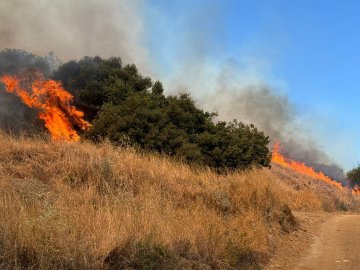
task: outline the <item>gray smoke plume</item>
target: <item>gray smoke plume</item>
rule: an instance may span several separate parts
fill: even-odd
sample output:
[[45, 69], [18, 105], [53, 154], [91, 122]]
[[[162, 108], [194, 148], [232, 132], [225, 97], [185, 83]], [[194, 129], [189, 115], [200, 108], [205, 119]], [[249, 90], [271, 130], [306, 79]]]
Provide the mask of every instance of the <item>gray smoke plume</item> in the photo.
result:
[[[316, 121], [317, 115], [305, 116], [298, 110], [296, 105], [285, 94], [281, 94], [275, 89], [263, 82], [254, 75], [249, 77], [240, 70], [237, 77], [235, 77], [220, 68], [214, 72], [207, 68], [203, 67], [200, 73], [194, 74], [205, 74], [192, 81], [193, 78], [182, 78], [178, 80], [175, 79], [167, 85], [179, 85], [171, 92], [186, 92], [191, 93], [196, 100], [199, 107], [209, 111], [218, 111], [218, 116], [214, 121], [231, 121], [235, 119], [248, 124], [254, 124], [260, 131], [264, 131], [265, 135], [270, 137], [270, 149], [275, 142], [280, 142], [282, 147], [281, 151], [284, 156], [293, 160], [302, 162], [318, 171], [322, 172], [333, 179], [342, 183], [348, 187], [349, 183], [346, 179], [343, 169], [326, 153], [319, 137], [312, 129], [312, 124], [313, 123], [321, 120], [320, 116]], [[312, 123], [308, 124], [308, 117], [312, 118]]]
[[[30, 130], [38, 130], [43, 124], [38, 118], [38, 110], [30, 108], [21, 101], [21, 99], [12, 93], [6, 92], [4, 84], [0, 84], [0, 124], [1, 128], [15, 132], [21, 129]], [[0, 52], [0, 76], [5, 74], [10, 75], [14, 75], [20, 72], [24, 72], [32, 70], [40, 71], [46, 78], [51, 74], [51, 69], [55, 64], [57, 59], [51, 54], [45, 57], [39, 57], [25, 51], [12, 49], [7, 49]]]
[[139, 14], [142, 0], [55, 0], [2, 0], [0, 4], [0, 50], [7, 48], [13, 48], [25, 50], [38, 55], [47, 55], [51, 50], [63, 61], [81, 58], [86, 55], [91, 56], [99, 55], [104, 58], [112, 56], [121, 56], [124, 63], [135, 63], [143, 72], [147, 72], [148, 55], [146, 49], [139, 44], [142, 32], [142, 20]]
[[[230, 121], [234, 119], [248, 123], [252, 123], [270, 137], [272, 143], [278, 141], [282, 142], [284, 155], [312, 166], [339, 181], [344, 181], [344, 175], [340, 167], [334, 164], [318, 142], [317, 137], [309, 135], [309, 131], [301, 122], [295, 106], [286, 95], [281, 95], [266, 83], [257, 72], [258, 66], [263, 64], [260, 59], [242, 62], [242, 66], [249, 65], [245, 73], [243, 68], [233, 67], [220, 68], [211, 60], [213, 55], [222, 55], [226, 50], [223, 42], [226, 38], [222, 13], [217, 1], [209, 1], [202, 11], [195, 12], [188, 18], [179, 20], [184, 23], [179, 29], [168, 27], [161, 28], [168, 40], [159, 40], [157, 45], [161, 48], [167, 43], [173, 44], [171, 62], [168, 66], [162, 68], [153, 63], [150, 68], [148, 51], [142, 44], [143, 34], [151, 29], [144, 30], [140, 7], [145, 5], [143, 0], [36, 0], [5, 0], [0, 2], [0, 50], [7, 48], [21, 49], [43, 56], [52, 51], [64, 62], [73, 59], [78, 59], [86, 55], [93, 56], [98, 55], [104, 58], [112, 56], [120, 56], [124, 63], [135, 63], [142, 73], [149, 75], [156, 74], [164, 83], [166, 93], [189, 92], [198, 100], [198, 106], [210, 111], [215, 110], [219, 112], [219, 120]], [[0, 105], [3, 109], [0, 115], [7, 115], [5, 110], [15, 112], [20, 119], [30, 116], [25, 105], [19, 102], [18, 98], [0, 89]], [[49, 73], [57, 64], [56, 58], [50, 55], [42, 58], [50, 64]], [[33, 60], [18, 60], [32, 66], [40, 64]], [[7, 63], [5, 69], [11, 69], [11, 63]], [[219, 34], [222, 41], [218, 41]]]
[[347, 186], [349, 185], [342, 168], [336, 164], [326, 153], [319, 142], [319, 139], [312, 134], [309, 126], [303, 125], [299, 120], [300, 116], [296, 109], [296, 105], [292, 103], [286, 95], [277, 93], [277, 91], [265, 84], [252, 84], [233, 88], [227, 88], [226, 85], [219, 85], [214, 94], [206, 95], [201, 98], [198, 102], [203, 106], [218, 111], [219, 115], [218, 120], [231, 121], [229, 120], [237, 119], [246, 123], [252, 123], [260, 130], [270, 137], [271, 143], [280, 142], [282, 147], [281, 151], [285, 157], [302, 162], [318, 171], [322, 172], [333, 179], [342, 183]]
[[[188, 92], [196, 100], [199, 107], [209, 111], [217, 111], [219, 115], [215, 120], [228, 121], [237, 120], [248, 124], [252, 123], [260, 130], [270, 137], [271, 145], [276, 142], [281, 142], [283, 147], [282, 151], [285, 156], [294, 160], [303, 162], [319, 171], [347, 185], [343, 171], [327, 153], [321, 142], [326, 143], [315, 130], [312, 125], [322, 118], [312, 115], [304, 115], [288, 97], [280, 92], [283, 88], [282, 82], [275, 82], [276, 87], [271, 87], [268, 78], [272, 78], [271, 69], [271, 56], [267, 57], [272, 51], [264, 45], [252, 44], [239, 45], [238, 51], [229, 54], [226, 46], [232, 43], [226, 41], [225, 16], [222, 12], [219, 2], [210, 0], [208, 4], [195, 12], [182, 19], [177, 30], [183, 30], [167, 34], [173, 44], [181, 44], [181, 46], [172, 48], [173, 57], [164, 74], [170, 74], [160, 79], [164, 82], [166, 94], [176, 94], [180, 92]], [[275, 33], [274, 40], [281, 40]], [[236, 29], [237, 33], [241, 36], [241, 29]], [[306, 117], [310, 117], [312, 121], [307, 121]]]
[[[0, 76], [4, 73], [15, 74], [22, 70], [33, 69], [41, 71], [46, 78], [50, 75], [51, 71], [57, 68], [61, 62], [57, 57], [64, 61], [83, 58], [85, 55], [92, 56], [98, 55], [104, 58], [112, 56], [121, 56], [123, 63], [135, 63], [142, 72], [148, 73], [148, 59], [147, 50], [140, 43], [140, 36], [142, 32], [142, 20], [140, 15], [142, 0], [75, 0], [5, 0], [0, 2]], [[0, 83], [0, 124], [7, 129], [12, 129], [27, 126], [38, 126], [36, 110], [28, 108], [18, 97], [5, 91], [4, 85]]]

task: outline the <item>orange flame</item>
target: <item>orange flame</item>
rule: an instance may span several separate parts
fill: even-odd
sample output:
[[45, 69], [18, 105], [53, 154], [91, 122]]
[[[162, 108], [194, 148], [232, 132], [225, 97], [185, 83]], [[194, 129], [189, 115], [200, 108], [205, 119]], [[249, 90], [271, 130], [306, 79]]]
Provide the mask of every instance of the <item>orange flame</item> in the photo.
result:
[[[276, 142], [274, 145], [272, 153], [272, 162], [278, 163], [279, 164], [285, 167], [288, 167], [298, 172], [309, 176], [315, 178], [320, 179], [328, 183], [337, 187], [342, 190], [346, 189], [340, 183], [333, 180], [332, 181], [330, 177], [326, 176], [321, 172], [315, 172], [313, 168], [311, 167], [307, 167], [304, 163], [298, 162], [296, 162], [291, 159], [286, 158], [281, 154], [280, 149], [280, 143]], [[353, 194], [360, 194], [360, 191], [356, 185], [352, 191]]]
[[42, 74], [36, 71], [33, 71], [26, 75], [22, 73], [16, 76], [4, 75], [0, 78], [0, 82], [6, 83], [6, 90], [19, 96], [26, 105], [32, 108], [36, 108], [40, 109], [39, 118], [44, 120], [46, 127], [52, 135], [52, 139], [57, 140], [61, 139], [78, 141], [80, 138], [74, 127], [83, 130], [91, 126], [88, 122], [82, 119], [84, 113], [69, 104], [73, 97], [70, 93], [63, 89], [61, 83], [51, 80], [45, 80]]
[[356, 185], [353, 187], [352, 194], [360, 194], [360, 190], [358, 186], [359, 185]]

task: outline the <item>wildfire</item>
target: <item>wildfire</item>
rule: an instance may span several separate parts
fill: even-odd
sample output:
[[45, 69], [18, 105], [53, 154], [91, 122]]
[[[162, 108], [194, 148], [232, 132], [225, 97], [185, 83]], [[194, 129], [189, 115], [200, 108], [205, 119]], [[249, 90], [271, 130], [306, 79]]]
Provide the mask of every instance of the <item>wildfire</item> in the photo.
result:
[[360, 194], [360, 190], [358, 186], [359, 185], [355, 185], [352, 191], [352, 194]]
[[73, 106], [70, 105], [70, 102], [74, 97], [62, 87], [61, 83], [53, 80], [45, 80], [42, 74], [36, 71], [32, 71], [27, 74], [23, 73], [14, 76], [4, 75], [0, 78], [0, 82], [5, 83], [7, 91], [16, 94], [28, 107], [40, 109], [39, 118], [45, 120], [45, 125], [54, 140], [61, 140], [59, 139], [78, 141], [80, 138], [75, 128], [79, 130], [84, 130], [91, 125], [86, 121], [82, 119], [84, 114]]
[[[328, 183], [337, 187], [342, 190], [346, 189], [348, 188], [343, 187], [342, 184], [331, 179], [330, 177], [326, 176], [321, 172], [315, 172], [313, 168], [311, 167], [307, 167], [304, 163], [298, 162], [296, 162], [291, 159], [286, 158], [281, 154], [280, 147], [280, 143], [276, 142], [274, 145], [272, 153], [272, 162], [278, 163], [279, 164], [285, 167], [288, 167], [298, 172], [309, 176], [315, 178], [322, 180]], [[357, 185], [352, 189], [352, 194], [360, 194], [360, 190]]]

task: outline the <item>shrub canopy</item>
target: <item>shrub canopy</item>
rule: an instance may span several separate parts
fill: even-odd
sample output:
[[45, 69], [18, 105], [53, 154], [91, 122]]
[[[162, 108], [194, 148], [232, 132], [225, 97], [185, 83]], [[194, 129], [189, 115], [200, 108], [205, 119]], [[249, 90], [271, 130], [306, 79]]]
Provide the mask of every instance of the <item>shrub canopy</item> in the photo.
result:
[[346, 173], [346, 175], [347, 179], [351, 181], [352, 182], [356, 182], [360, 181], [360, 165], [359, 163], [358, 167], [356, 167]]
[[217, 113], [204, 111], [196, 107], [195, 102], [188, 94], [180, 94], [176, 96], [164, 96], [162, 83], [158, 81], [154, 82], [149, 78], [141, 75], [135, 65], [129, 65], [123, 66], [120, 58], [114, 57], [104, 59], [98, 57], [85, 57], [79, 61], [71, 61], [60, 66], [58, 70], [52, 74], [52, 79], [61, 80], [65, 88], [75, 96], [75, 105], [84, 111], [86, 120], [91, 121], [92, 128], [82, 135], [95, 141], [106, 138], [115, 143], [126, 143], [138, 148], [163, 153], [177, 158], [185, 162], [209, 166], [216, 169], [231, 168], [239, 168], [244, 169], [253, 166], [270, 167], [271, 154], [268, 148], [269, 138], [252, 125], [248, 125], [235, 121], [229, 123], [223, 122], [213, 123]]

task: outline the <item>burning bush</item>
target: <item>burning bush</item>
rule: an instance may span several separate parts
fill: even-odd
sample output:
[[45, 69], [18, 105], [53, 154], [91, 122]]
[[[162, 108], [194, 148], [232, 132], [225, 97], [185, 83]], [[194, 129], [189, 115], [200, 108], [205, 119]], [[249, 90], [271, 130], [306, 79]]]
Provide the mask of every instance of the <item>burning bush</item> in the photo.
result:
[[45, 80], [40, 72], [30, 71], [25, 74], [21, 73], [16, 76], [4, 75], [0, 78], [0, 82], [6, 83], [6, 90], [11, 93], [13, 93], [20, 97], [22, 102], [26, 104], [29, 107], [39, 109], [39, 118], [43, 120], [53, 139], [57, 140], [61, 139], [78, 141], [80, 138], [76, 132], [75, 127], [81, 130], [84, 130], [90, 125], [82, 119], [83, 113], [79, 111], [73, 106], [70, 105], [73, 96], [62, 88], [60, 83], [52, 80]]
[[[19, 97], [6, 91], [2, 84], [0, 84], [0, 127], [15, 132], [26, 129], [28, 131], [37, 131], [45, 126], [42, 123], [37, 117], [38, 112], [35, 108], [30, 108], [24, 103], [23, 103]], [[49, 77], [52, 69], [56, 68], [56, 59], [53, 54], [49, 54], [49, 56], [40, 57], [22, 50], [10, 49], [6, 49], [0, 52], [0, 77], [4, 74], [11, 75], [15, 75], [22, 71], [34, 70], [42, 73], [46, 79]]]

